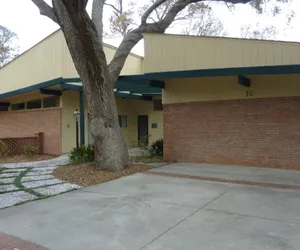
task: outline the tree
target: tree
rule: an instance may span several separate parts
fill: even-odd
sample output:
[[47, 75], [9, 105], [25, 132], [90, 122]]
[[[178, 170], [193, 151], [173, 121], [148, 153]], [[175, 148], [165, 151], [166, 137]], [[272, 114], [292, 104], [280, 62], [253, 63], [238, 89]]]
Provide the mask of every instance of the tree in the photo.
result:
[[[202, 2], [196, 2], [189, 5], [178, 14], [172, 23], [169, 28], [180, 25], [184, 27], [180, 33], [188, 35], [211, 36], [225, 36], [226, 34], [223, 24], [213, 13], [212, 7]], [[150, 0], [150, 2], [137, 9], [137, 6], [135, 2], [130, 2], [125, 10], [123, 0], [116, 0], [116, 4], [104, 3], [108, 6], [112, 8], [112, 13], [109, 19], [110, 25], [110, 31], [113, 36], [124, 36], [130, 31], [138, 26], [135, 19], [136, 14], [134, 9], [136, 9], [140, 16], [152, 5], [157, 1], [155, 0]], [[148, 21], [154, 23], [163, 20], [171, 7], [175, 4], [177, 0], [167, 0], [156, 8], [148, 17]], [[105, 35], [109, 37], [111, 35], [107, 34]]]
[[17, 54], [18, 50], [16, 45], [15, 42], [17, 35], [16, 34], [5, 27], [1, 25], [0, 26], [0, 69], [5, 64], [12, 60]]
[[272, 25], [270, 26], [262, 27], [261, 28], [259, 24], [256, 24], [256, 27], [254, 27], [250, 25], [246, 25], [241, 27], [241, 36], [242, 38], [255, 39], [266, 40], [271, 39], [271, 40], [276, 38], [277, 32], [278, 34], [276, 27]]
[[[128, 166], [128, 154], [127, 147], [119, 127], [117, 111], [114, 95], [114, 85], [117, 80], [124, 65], [126, 59], [132, 48], [143, 38], [142, 34], [145, 32], [152, 33], [164, 33], [166, 30], [186, 9], [195, 4], [202, 4], [202, 0], [174, 0], [169, 8], [163, 16], [157, 21], [150, 19], [156, 10], [162, 6], [168, 0], [157, 0], [149, 5], [144, 11], [137, 27], [124, 33], [124, 37], [111, 62], [107, 63], [103, 48], [103, 11], [106, 0], [94, 0], [92, 8], [92, 19], [87, 13], [86, 8], [88, 0], [52, 0], [52, 7], [43, 0], [31, 0], [39, 9], [41, 14], [47, 16], [59, 25], [62, 30], [75, 66], [82, 81], [84, 90], [87, 100], [90, 117], [91, 127], [91, 132], [94, 138], [95, 156], [95, 163], [96, 167], [112, 171], [118, 171]], [[218, 0], [230, 4], [245, 4], [250, 2], [250, 0]], [[255, 7], [260, 8], [262, 4], [256, 4]], [[211, 0], [205, 2], [213, 2]]]

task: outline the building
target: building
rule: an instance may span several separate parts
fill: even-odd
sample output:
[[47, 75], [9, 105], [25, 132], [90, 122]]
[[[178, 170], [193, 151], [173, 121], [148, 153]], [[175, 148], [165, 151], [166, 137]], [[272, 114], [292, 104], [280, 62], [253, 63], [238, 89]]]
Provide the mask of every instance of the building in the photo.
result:
[[[168, 161], [199, 162], [278, 167], [299, 167], [300, 145], [300, 43], [225, 38], [154, 34], [144, 34], [145, 50], [145, 58], [131, 54], [127, 60], [116, 87], [116, 97], [121, 126], [128, 145], [136, 145], [139, 139], [147, 137], [150, 143], [164, 136], [164, 158]], [[68, 152], [75, 144], [73, 111], [78, 107], [81, 111], [81, 142], [88, 143], [91, 139], [88, 132], [88, 117], [81, 85], [64, 41], [61, 31], [57, 31], [36, 46], [19, 57], [0, 70], [0, 100], [3, 110], [10, 110], [0, 113], [0, 137], [15, 136], [24, 136], [29, 133], [44, 132], [44, 152], [57, 154]], [[105, 50], [109, 62], [113, 55], [114, 48], [106, 45]], [[162, 95], [163, 111], [159, 108]]]

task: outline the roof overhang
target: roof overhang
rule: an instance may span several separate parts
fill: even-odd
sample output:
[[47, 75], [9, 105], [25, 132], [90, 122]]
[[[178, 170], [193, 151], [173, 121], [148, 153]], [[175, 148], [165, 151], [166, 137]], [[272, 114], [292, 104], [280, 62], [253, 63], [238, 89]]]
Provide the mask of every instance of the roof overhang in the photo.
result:
[[300, 74], [300, 65], [276, 65], [274, 66], [267, 66], [245, 67], [227, 68], [205, 69], [190, 70], [161, 72], [147, 73], [140, 75], [122, 76], [118, 79], [121, 81], [130, 81], [151, 80], [162, 80], [180, 78], [186, 78], [207, 77], [228, 76], [251, 75], [262, 75], [285, 74]]

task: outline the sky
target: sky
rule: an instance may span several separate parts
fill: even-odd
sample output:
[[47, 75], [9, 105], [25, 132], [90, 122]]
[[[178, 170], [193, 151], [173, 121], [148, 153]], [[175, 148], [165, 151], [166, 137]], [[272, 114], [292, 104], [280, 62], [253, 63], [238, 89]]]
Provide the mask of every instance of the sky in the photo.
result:
[[[224, 4], [219, 4], [213, 5], [214, 14], [221, 19], [229, 35], [235, 37], [239, 36], [240, 32], [240, 27], [245, 24], [252, 24], [257, 23], [269, 25], [275, 25], [280, 32], [277, 36], [275, 40], [296, 41], [300, 42], [300, 0], [293, 0], [292, 4], [284, 5], [283, 8], [282, 14], [273, 17], [269, 15], [259, 15], [248, 5], [239, 4], [235, 6], [235, 9], [230, 11]], [[0, 0], [0, 24], [8, 28], [13, 31], [18, 35], [19, 51], [21, 53], [25, 51], [59, 28], [55, 23], [46, 17], [40, 15], [37, 7], [29, 0]], [[295, 16], [289, 26], [286, 25], [286, 15], [289, 10], [294, 10]], [[132, 51], [143, 56], [143, 43], [139, 43]], [[113, 39], [105, 39], [105, 42], [117, 46], [120, 42], [122, 38], [117, 38]], [[168, 31], [170, 33], [180, 33], [179, 27], [175, 27]], [[90, 10], [91, 0], [88, 7]], [[107, 23], [107, 18], [103, 24]]]

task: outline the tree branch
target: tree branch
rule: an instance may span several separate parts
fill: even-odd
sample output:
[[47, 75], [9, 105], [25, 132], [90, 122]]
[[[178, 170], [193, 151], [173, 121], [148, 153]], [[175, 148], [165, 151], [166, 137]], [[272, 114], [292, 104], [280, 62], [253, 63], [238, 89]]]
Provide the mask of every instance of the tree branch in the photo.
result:
[[106, 3], [104, 4], [108, 6], [109, 6], [114, 9], [114, 10], [118, 13], [122, 12], [113, 5], [108, 3]]
[[103, 42], [103, 12], [105, 1], [106, 0], [95, 0], [93, 1], [92, 12], [92, 20], [96, 28], [98, 34], [98, 38], [99, 38], [101, 45]]
[[149, 16], [154, 10], [168, 0], [158, 0], [150, 6], [145, 12], [142, 16], [141, 21], [142, 24], [146, 24], [147, 20], [147, 19]]
[[39, 8], [40, 12], [40, 14], [46, 16], [52, 20], [56, 23], [58, 24], [59, 23], [55, 15], [52, 7], [47, 4], [44, 0], [32, 0], [33, 3]]
[[[189, 4], [198, 2], [202, 2], [205, 0], [178, 0], [168, 11], [163, 19], [155, 23], [146, 23], [146, 20], [153, 10], [164, 2], [164, 0], [158, 0], [146, 11], [142, 18], [142, 22], [140, 26], [136, 29], [128, 33], [123, 39], [114, 56], [112, 60], [108, 66], [111, 79], [113, 83], [117, 80], [124, 65], [127, 57], [132, 49], [142, 38], [142, 33], [164, 33], [166, 29], [170, 26], [179, 12], [185, 8]], [[213, 1], [217, 1], [233, 3], [235, 4], [240, 3], [246, 4], [252, 0], [210, 0]]]

